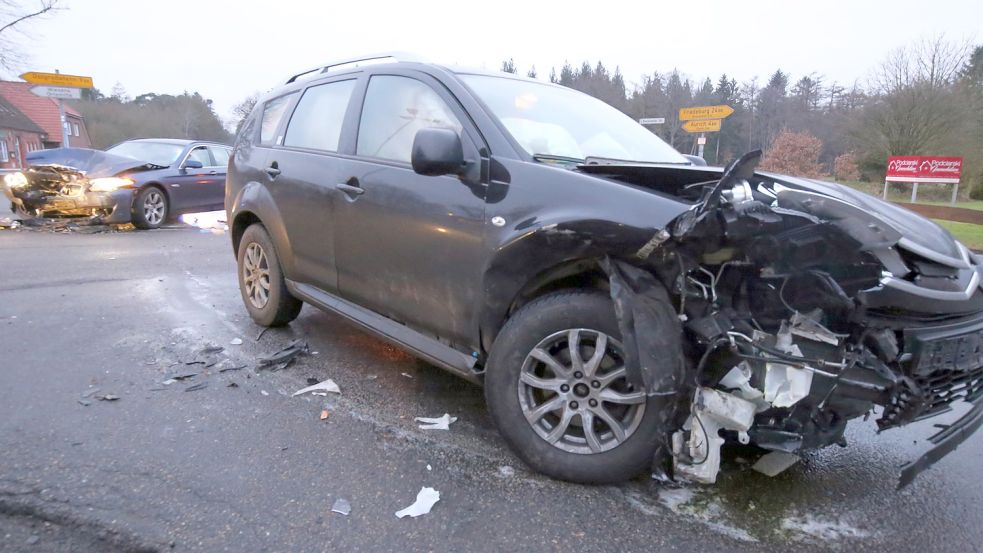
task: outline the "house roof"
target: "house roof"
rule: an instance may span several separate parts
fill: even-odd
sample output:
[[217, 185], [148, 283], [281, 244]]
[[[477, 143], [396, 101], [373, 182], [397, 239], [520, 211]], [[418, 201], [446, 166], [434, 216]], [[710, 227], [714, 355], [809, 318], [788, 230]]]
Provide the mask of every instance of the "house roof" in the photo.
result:
[[[57, 101], [51, 98], [37, 96], [29, 91], [33, 84], [25, 82], [0, 81], [0, 95], [35, 123], [53, 139], [59, 139], [62, 135]], [[69, 105], [65, 105], [66, 114], [81, 118], [80, 114]]]
[[46, 132], [13, 105], [0, 96], [0, 129], [5, 128], [44, 134]]

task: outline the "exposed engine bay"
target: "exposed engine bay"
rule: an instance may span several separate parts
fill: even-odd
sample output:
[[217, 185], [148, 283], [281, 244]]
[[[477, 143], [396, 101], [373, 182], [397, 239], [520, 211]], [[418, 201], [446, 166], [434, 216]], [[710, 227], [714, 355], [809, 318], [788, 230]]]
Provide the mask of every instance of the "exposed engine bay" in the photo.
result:
[[53, 164], [34, 166], [21, 173], [25, 178], [24, 185], [18, 186], [7, 183], [11, 191], [9, 196], [12, 203], [18, 211], [30, 216], [44, 216], [50, 214], [84, 216], [108, 215], [110, 207], [91, 206], [84, 195], [88, 190], [88, 182], [83, 172], [71, 167]]
[[[650, 395], [664, 397], [665, 429], [671, 440], [664, 455], [676, 476], [708, 484], [716, 481], [722, 444], [728, 439], [778, 452], [794, 453], [835, 444], [844, 445], [846, 422], [878, 412], [876, 423], [881, 431], [945, 412], [955, 400], [977, 401], [983, 394], [983, 295], [977, 258], [944, 231], [925, 220], [905, 221], [904, 212], [880, 205], [868, 208], [754, 172], [760, 152], [746, 155], [726, 169], [721, 179], [677, 184], [672, 193], [694, 202], [694, 206], [639, 249], [631, 263], [607, 259], [605, 263], [634, 381]], [[902, 471], [901, 486], [953, 448], [983, 423], [980, 407], [930, 439], [939, 446]], [[599, 165], [589, 171], [638, 184], [636, 172]], [[638, 266], [649, 268], [657, 283]]]

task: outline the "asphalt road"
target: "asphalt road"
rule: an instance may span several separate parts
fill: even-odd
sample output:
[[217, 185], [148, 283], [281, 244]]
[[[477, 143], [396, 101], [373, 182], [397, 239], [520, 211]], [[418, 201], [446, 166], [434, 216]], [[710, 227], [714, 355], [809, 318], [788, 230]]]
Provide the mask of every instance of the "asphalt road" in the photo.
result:
[[[481, 391], [330, 316], [307, 306], [292, 326], [260, 334], [241, 306], [228, 237], [179, 226], [157, 231], [96, 234], [0, 231], [0, 551], [557, 551], [769, 551], [773, 550], [924, 551], [978, 551], [983, 549], [983, 482], [980, 475], [983, 435], [977, 435], [902, 492], [893, 490], [898, 467], [925, 449], [930, 423], [875, 435], [872, 421], [849, 430], [850, 447], [817, 451], [777, 478], [768, 478], [748, 469], [753, 453], [729, 450], [718, 486], [668, 486], [643, 478], [619, 486], [589, 487], [553, 481], [530, 472], [512, 456], [489, 423]], [[298, 338], [308, 341], [311, 353], [280, 372], [258, 371], [255, 360]], [[441, 492], [432, 512], [417, 519], [394, 517], [426, 485]], [[290, 397], [310, 379], [334, 379], [342, 395]], [[417, 429], [413, 416], [458, 416], [448, 431]], [[330, 511], [337, 497], [352, 503], [348, 517]], [[197, 372], [196, 376], [167, 385], [161, 383], [176, 372]], [[196, 353], [212, 344], [226, 349], [215, 356]], [[213, 366], [178, 364], [200, 360], [220, 362]]]

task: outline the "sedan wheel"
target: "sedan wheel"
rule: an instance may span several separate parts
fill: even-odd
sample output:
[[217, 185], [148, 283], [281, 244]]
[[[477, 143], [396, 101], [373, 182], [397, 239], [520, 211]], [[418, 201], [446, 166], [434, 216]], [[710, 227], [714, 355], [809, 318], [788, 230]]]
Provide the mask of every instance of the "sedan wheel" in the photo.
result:
[[156, 226], [162, 223], [165, 216], [166, 206], [166, 202], [162, 194], [156, 190], [151, 190], [145, 197], [143, 206], [144, 218], [151, 225]]

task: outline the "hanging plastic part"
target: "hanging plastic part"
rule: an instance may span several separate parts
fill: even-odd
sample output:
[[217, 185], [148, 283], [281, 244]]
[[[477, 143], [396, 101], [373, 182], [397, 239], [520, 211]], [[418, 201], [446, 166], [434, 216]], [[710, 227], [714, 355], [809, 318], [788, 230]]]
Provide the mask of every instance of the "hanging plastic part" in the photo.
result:
[[[674, 473], [677, 477], [705, 484], [714, 484], [720, 468], [720, 449], [724, 442], [719, 433], [722, 429], [738, 431], [741, 443], [749, 442], [747, 433], [753, 422], [756, 409], [755, 404], [732, 394], [708, 388], [699, 388], [695, 394], [691, 409], [691, 415], [683, 430], [673, 434]], [[685, 436], [689, 430], [689, 439]]]

